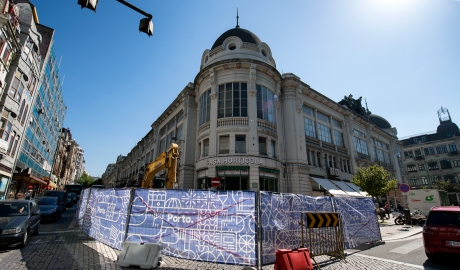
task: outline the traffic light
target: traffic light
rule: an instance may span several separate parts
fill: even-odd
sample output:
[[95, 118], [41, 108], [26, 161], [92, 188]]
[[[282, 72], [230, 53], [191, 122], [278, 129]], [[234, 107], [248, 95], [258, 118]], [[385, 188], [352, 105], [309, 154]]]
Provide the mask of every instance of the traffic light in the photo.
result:
[[146, 33], [149, 37], [153, 35], [153, 33], [154, 27], [152, 22], [150, 18], [144, 18], [140, 20], [139, 29], [140, 32], [142, 32]]
[[78, 0], [78, 4], [80, 5], [82, 9], [85, 8], [92, 9], [90, 10], [96, 11], [97, 3], [98, 5], [98, 0]]

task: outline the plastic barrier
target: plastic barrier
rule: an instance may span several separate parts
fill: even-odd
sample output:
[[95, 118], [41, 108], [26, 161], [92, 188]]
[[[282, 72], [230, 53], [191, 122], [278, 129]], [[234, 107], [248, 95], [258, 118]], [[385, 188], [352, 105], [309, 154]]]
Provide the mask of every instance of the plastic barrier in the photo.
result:
[[276, 255], [276, 260], [274, 266], [274, 270], [313, 270], [313, 267], [308, 248], [293, 249], [295, 250], [287, 249], [283, 249], [277, 250]]
[[118, 265], [123, 267], [138, 266], [143, 269], [150, 269], [158, 267], [159, 262], [160, 258], [160, 253], [162, 249], [161, 245], [149, 243], [142, 244], [133, 242], [126, 241], [122, 243], [122, 250], [119, 256], [117, 261]]

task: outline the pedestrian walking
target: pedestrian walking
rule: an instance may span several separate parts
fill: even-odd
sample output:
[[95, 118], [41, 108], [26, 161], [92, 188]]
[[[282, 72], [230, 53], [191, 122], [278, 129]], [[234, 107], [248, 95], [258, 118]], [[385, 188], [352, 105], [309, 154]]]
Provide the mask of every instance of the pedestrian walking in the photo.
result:
[[387, 216], [388, 216], [388, 220], [390, 217], [390, 207], [388, 203], [389, 202], [386, 202], [384, 208], [385, 211]]

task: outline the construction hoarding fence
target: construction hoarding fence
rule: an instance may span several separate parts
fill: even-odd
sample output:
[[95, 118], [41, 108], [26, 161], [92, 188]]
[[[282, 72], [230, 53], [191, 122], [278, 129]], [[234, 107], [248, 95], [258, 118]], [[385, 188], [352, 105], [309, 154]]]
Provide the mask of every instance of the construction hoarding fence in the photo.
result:
[[344, 240], [342, 223], [340, 214], [336, 212], [302, 212], [300, 222], [302, 233], [302, 247], [308, 247], [310, 251], [310, 255], [314, 262], [319, 267], [314, 257], [316, 256], [327, 255], [345, 260], [344, 253]]
[[[139, 243], [154, 243], [162, 246], [161, 254], [179, 258], [213, 263], [246, 266], [261, 266], [275, 263], [277, 249], [294, 249], [302, 246], [302, 228], [300, 221], [303, 212], [339, 212], [343, 225], [342, 229], [346, 248], [380, 239], [380, 233], [378, 229], [378, 221], [371, 198], [359, 199], [353, 198], [315, 197], [302, 195], [270, 192], [162, 189], [128, 188], [83, 189], [76, 217], [80, 228], [83, 232], [97, 240], [115, 249], [121, 250], [123, 241]], [[315, 254], [314, 248], [306, 245]]]

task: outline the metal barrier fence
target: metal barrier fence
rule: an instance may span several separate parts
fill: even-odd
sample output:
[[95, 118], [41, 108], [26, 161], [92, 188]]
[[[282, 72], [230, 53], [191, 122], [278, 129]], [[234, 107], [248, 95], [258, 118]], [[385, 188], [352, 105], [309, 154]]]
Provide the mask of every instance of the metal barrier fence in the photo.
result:
[[295, 249], [302, 245], [302, 226], [299, 224], [302, 212], [338, 212], [342, 218], [345, 247], [350, 248], [363, 243], [381, 240], [373, 203], [371, 198], [357, 199], [350, 198], [316, 197], [295, 194], [275, 193], [269, 192], [160, 189], [123, 188], [119, 189], [109, 188], [104, 189], [94, 188], [83, 190], [77, 215], [78, 223], [83, 232], [110, 247], [121, 250], [121, 242], [126, 241], [157, 243], [163, 246], [162, 254], [178, 258], [222, 264], [249, 266], [260, 266], [275, 263], [277, 249]]
[[310, 255], [312, 259], [320, 270], [320, 268], [315, 259], [316, 256], [327, 255], [345, 260], [344, 253], [344, 240], [342, 223], [340, 214], [336, 212], [303, 212], [301, 215], [301, 219], [300, 224], [302, 228], [302, 247], [309, 247]]

